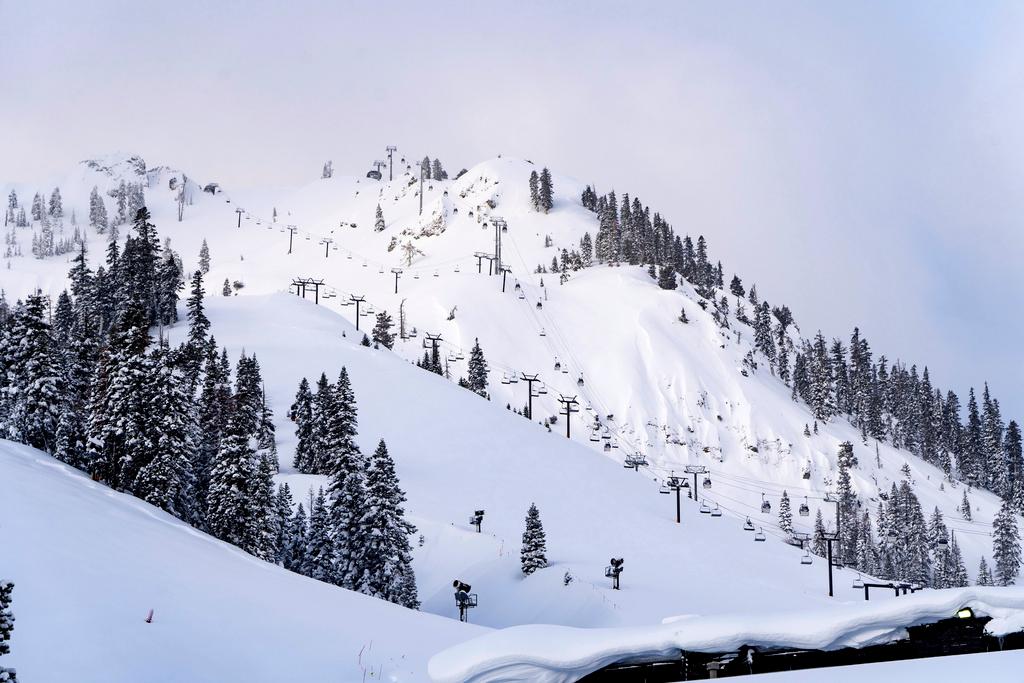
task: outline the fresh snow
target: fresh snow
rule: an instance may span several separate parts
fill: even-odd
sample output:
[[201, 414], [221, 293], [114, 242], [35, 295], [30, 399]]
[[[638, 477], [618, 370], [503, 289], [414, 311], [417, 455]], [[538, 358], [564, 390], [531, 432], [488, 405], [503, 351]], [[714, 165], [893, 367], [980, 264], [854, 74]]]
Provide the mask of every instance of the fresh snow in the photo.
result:
[[521, 626], [489, 633], [436, 655], [429, 664], [430, 676], [439, 683], [488, 683], [513, 680], [529, 680], [538, 683], [569, 683], [586, 674], [617, 662], [640, 662], [674, 658], [680, 650], [704, 652], [731, 652], [743, 646], [830, 650], [881, 644], [906, 637], [906, 627], [950, 618], [961, 608], [970, 607], [977, 616], [992, 616], [985, 630], [995, 637], [1019, 630], [1024, 612], [1024, 588], [974, 588], [928, 591], [897, 600], [869, 602], [826, 611], [809, 609], [761, 615], [752, 620], [749, 614], [730, 614], [705, 617], [689, 616], [670, 619], [658, 626], [607, 629], [578, 629], [540, 625]]
[[[501, 628], [526, 624], [651, 629], [668, 614], [714, 615], [808, 609], [827, 614], [861, 598], [849, 570], [836, 571], [837, 599], [827, 599], [824, 560], [805, 567], [777, 529], [778, 497], [785, 487], [795, 510], [808, 495], [812, 515], [793, 518], [797, 530], [810, 531], [817, 508], [831, 522], [835, 509], [820, 497], [834, 486], [838, 443], [852, 441], [861, 465], [852, 472], [855, 489], [872, 511], [907, 462], [926, 517], [937, 504], [955, 533], [972, 576], [981, 554], [991, 556], [990, 522], [999, 506], [994, 495], [972, 490], [974, 522], [963, 521], [956, 509], [964, 492], [918, 458], [885, 445], [863, 445], [856, 430], [840, 418], [803, 437], [812, 416], [764, 366], [746, 378], [739, 372], [753, 333], [743, 325], [743, 339], [723, 336], [689, 287], [660, 291], [641, 268], [594, 266], [559, 286], [557, 275], [531, 273], [563, 248], [573, 249], [585, 231], [596, 234], [596, 217], [578, 204], [582, 185], [555, 172], [555, 207], [547, 216], [528, 207], [529, 162], [499, 158], [475, 166], [458, 180], [429, 182], [421, 219], [414, 187], [397, 157], [394, 183], [338, 175], [297, 189], [203, 194], [194, 186], [181, 224], [167, 182], [181, 173], [167, 168], [147, 169], [147, 202], [158, 230], [193, 270], [205, 237], [213, 265], [205, 281], [213, 334], [235, 360], [242, 351], [257, 354], [275, 417], [282, 474], [298, 502], [326, 479], [292, 471], [293, 427], [284, 416], [301, 378], [348, 369], [359, 406], [359, 444], [368, 453], [385, 438], [408, 498], [407, 511], [424, 539], [412, 538], [422, 611], [455, 618], [451, 582], [456, 577], [471, 583], [481, 602], [469, 615], [474, 624]], [[403, 680], [424, 680], [428, 656], [484, 632], [478, 627], [412, 613], [270, 567], [182, 525], [139, 501], [115, 494], [22, 447], [4, 446], [0, 453], [0, 481], [19, 475], [27, 484], [0, 503], [6, 557], [0, 571], [16, 582], [11, 663], [41, 681], [73, 662], [115, 662], [136, 680], [164, 674], [197, 680], [223, 672], [231, 659], [249, 658], [253, 680], [289, 678], [359, 680], [356, 653], [372, 640], [373, 663]], [[59, 183], [66, 210], [85, 226], [92, 185], [104, 191], [124, 178], [138, 182], [137, 165], [116, 154], [43, 187], [16, 186], [22, 203]], [[462, 375], [476, 337], [491, 367], [489, 402], [409, 363], [422, 356], [424, 332], [443, 334], [442, 355], [466, 357], [449, 363], [453, 380]], [[388, 352], [360, 347], [348, 294], [363, 294], [376, 311], [387, 309], [397, 323], [400, 302], [419, 335]], [[70, 255], [37, 261], [29, 256], [30, 231], [20, 230], [24, 257], [11, 259], [0, 280], [10, 301], [38, 287], [54, 295], [65, 286]], [[714, 520], [684, 497], [682, 525], [674, 524], [674, 496], [659, 496], [657, 481], [688, 463], [711, 468], [714, 488], [697, 492], [726, 513]], [[572, 418], [573, 439], [565, 439], [563, 417], [549, 431], [504, 409], [525, 404], [526, 383], [502, 384], [502, 375], [539, 372], [548, 393], [533, 402], [537, 420], [557, 414], [559, 393], [578, 396], [582, 411]], [[546, 534], [549, 566], [524, 579], [519, 568], [519, 544], [529, 504], [537, 503]], [[502, 295], [500, 278], [477, 274], [476, 252], [493, 251], [494, 229], [478, 222], [491, 213], [507, 219], [503, 253], [513, 272]], [[293, 276], [323, 277], [331, 295], [318, 306], [286, 293]], [[622, 591], [613, 591], [602, 570], [611, 556], [626, 558]], [[605, 454], [587, 427], [598, 418], [617, 448]], [[644, 452], [651, 464], [636, 473], [621, 467], [625, 453]], [[172, 672], [148, 663], [179, 661], [194, 652], [195, 669]], [[770, 537], [756, 544], [740, 525], [748, 514]], [[94, 267], [102, 257], [106, 236], [88, 236]], [[224, 278], [245, 283], [238, 297], [219, 296]], [[482, 535], [474, 532], [466, 518], [476, 509], [486, 509]], [[397, 245], [410, 241], [422, 252], [407, 266]], [[378, 201], [388, 226], [379, 234], [372, 229]], [[679, 232], [699, 233], [678, 216], [666, 216]], [[183, 321], [168, 331], [174, 343], [183, 340], [188, 326]], [[759, 513], [762, 492], [773, 502], [770, 516]], [[154, 625], [140, 622], [149, 606], [157, 609]], [[296, 226], [293, 254], [287, 253], [289, 224]], [[172, 630], [165, 640], [146, 636], [162, 627]], [[397, 296], [391, 267], [403, 268]], [[64, 501], [48, 515], [41, 500]], [[70, 643], [65, 652], [49, 652], [52, 642]], [[770, 281], [758, 288], [774, 304]], [[897, 603], [883, 592], [871, 604]], [[66, 619], [51, 619], [63, 603]], [[683, 307], [691, 323], [676, 321]], [[372, 315], [359, 324], [369, 332]]]

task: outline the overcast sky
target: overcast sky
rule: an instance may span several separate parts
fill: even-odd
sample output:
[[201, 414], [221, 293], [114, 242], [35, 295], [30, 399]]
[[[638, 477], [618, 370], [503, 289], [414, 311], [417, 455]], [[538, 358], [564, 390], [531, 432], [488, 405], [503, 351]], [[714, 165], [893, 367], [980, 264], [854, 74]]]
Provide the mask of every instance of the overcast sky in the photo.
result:
[[453, 170], [501, 153], [529, 158], [598, 186], [637, 195], [682, 232], [706, 234], [714, 255], [775, 304], [788, 303], [807, 334], [818, 328], [847, 340], [855, 322], [879, 352], [930, 366], [934, 382], [962, 393], [987, 379], [1010, 417], [1024, 417], [1021, 315], [1024, 195], [1024, 5], [974, 2], [865, 2], [463, 3], [217, 2], [0, 2], [0, 130], [3, 134], [0, 179], [40, 180], [90, 156], [123, 149], [232, 187], [303, 183], [315, 178], [328, 157], [341, 173], [363, 173], [386, 145], [439, 157]]

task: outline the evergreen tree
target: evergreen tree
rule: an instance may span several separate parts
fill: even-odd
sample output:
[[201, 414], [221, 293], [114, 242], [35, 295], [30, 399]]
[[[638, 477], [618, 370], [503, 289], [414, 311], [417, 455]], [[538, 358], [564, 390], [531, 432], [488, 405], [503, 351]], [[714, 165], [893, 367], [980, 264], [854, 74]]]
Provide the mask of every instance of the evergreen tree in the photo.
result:
[[535, 504], [531, 504], [526, 517], [526, 526], [522, 537], [521, 560], [521, 565], [524, 575], [529, 575], [542, 568], [547, 567], [546, 550], [546, 539], [538, 509]]
[[205, 510], [210, 477], [210, 469], [220, 448], [233, 411], [230, 381], [230, 367], [225, 350], [218, 355], [215, 339], [211, 336], [208, 341], [205, 354], [203, 382], [198, 404], [199, 438], [194, 467], [196, 495], [198, 506], [201, 510]]
[[[14, 583], [0, 579], [0, 656], [10, 654], [10, 642], [15, 620], [11, 606]], [[16, 683], [15, 671], [0, 666], [0, 683]]]
[[294, 514], [290, 517], [288, 525], [288, 534], [289, 546], [283, 558], [283, 566], [287, 569], [301, 573], [306, 563], [306, 548], [308, 543], [307, 532], [307, 519], [303, 505], [300, 501]]
[[108, 222], [108, 217], [104, 201], [100, 195], [96, 186], [94, 186], [91, 192], [90, 197], [89, 226], [99, 234], [106, 233]]
[[59, 187], [55, 187], [51, 194], [49, 202], [49, 208], [48, 212], [50, 217], [57, 219], [63, 218], [64, 213], [62, 199]]
[[963, 492], [962, 500], [958, 510], [966, 521], [972, 521], [972, 514], [971, 505], [967, 495], [967, 491], [966, 488]]
[[[311, 473], [315, 467], [316, 460], [313, 439], [314, 429], [313, 398], [307, 378], [302, 378], [295, 399], [289, 411], [289, 418], [295, 422], [297, 442], [295, 452], [293, 465], [298, 472]], [[322, 380], [327, 381], [324, 374]]]
[[210, 322], [205, 313], [203, 300], [205, 295], [203, 284], [203, 273], [201, 269], [195, 271], [192, 277], [190, 295], [186, 303], [187, 317], [189, 324], [188, 338], [182, 351], [180, 361], [190, 388], [194, 392], [202, 368], [210, 326]]
[[539, 193], [539, 207], [544, 213], [548, 213], [553, 207], [553, 186], [550, 171], [545, 167], [541, 173], [540, 178]]
[[532, 170], [529, 179], [529, 186], [531, 206], [536, 211], [541, 211], [539, 184], [539, 176], [536, 170]]
[[149, 446], [148, 461], [139, 468], [132, 490], [136, 496], [189, 522], [194, 522], [198, 516], [194, 495], [193, 462], [197, 448], [198, 426], [192, 395], [181, 378], [174, 374], [164, 351], [159, 350], [152, 362], [147, 385], [146, 412], [148, 416], [146, 434]]
[[812, 544], [812, 552], [820, 557], [826, 556], [826, 543], [824, 539], [824, 534], [826, 530], [820, 507], [816, 513], [814, 528], [814, 532]]
[[393, 326], [393, 320], [386, 310], [376, 314], [376, 323], [373, 329], [373, 342], [388, 349], [392, 349], [395, 341], [395, 337], [391, 330]]
[[5, 429], [8, 438], [50, 453], [55, 452], [57, 431], [62, 401], [58, 383], [60, 373], [56, 354], [51, 342], [48, 312], [49, 298], [37, 292], [28, 297], [15, 311], [0, 354], [0, 364], [7, 370], [3, 385], [3, 412], [7, 414]]
[[382, 209], [379, 203], [376, 208], [375, 221], [375, 232], [381, 232], [385, 229], [386, 225]]
[[479, 344], [479, 340], [475, 339], [468, 363], [468, 376], [466, 384], [467, 388], [483, 397], [488, 398], [488, 365]]
[[994, 521], [993, 541], [994, 577], [995, 584], [1006, 586], [1013, 584], [1019, 572], [1021, 561], [1021, 547], [1015, 512], [1010, 502], [1005, 499]]
[[233, 418], [228, 423], [227, 432], [221, 442], [221, 446], [212, 464], [206, 512], [206, 523], [211, 534], [252, 554], [259, 554], [263, 542], [260, 537], [262, 522], [259, 515], [262, 511], [256, 455], [250, 443], [249, 436], [239, 420]]
[[671, 265], [665, 265], [660, 268], [657, 283], [661, 289], [671, 290], [675, 289], [677, 285], [675, 273]]
[[362, 559], [363, 571], [358, 590], [369, 595], [415, 609], [419, 606], [413, 569], [409, 536], [416, 531], [415, 527], [405, 519], [402, 505], [406, 499], [399, 485], [392, 460], [382, 439], [368, 464], [366, 475], [366, 497], [363, 526], [374, 531], [365, 540]]
[[979, 565], [976, 583], [979, 586], [994, 586], [993, 578], [986, 559], [985, 556], [982, 556]]
[[286, 482], [278, 486], [275, 501], [274, 529], [276, 536], [274, 544], [276, 551], [274, 562], [289, 569], [292, 562], [291, 553], [295, 544], [292, 534], [294, 529], [291, 523], [293, 512], [293, 500], [289, 486]]
[[204, 237], [199, 254], [199, 269], [203, 275], [208, 274], [211, 266], [209, 247], [205, 238]]
[[743, 287], [742, 282], [738, 275], [734, 275], [731, 281], [730, 286], [730, 290], [733, 295], [742, 299], [745, 295], [745, 291]]
[[312, 578], [322, 581], [331, 581], [335, 573], [328, 515], [324, 492], [321, 487], [311, 505], [307, 538], [301, 573]]
[[792, 523], [792, 514], [790, 500], [787, 492], [784, 489], [779, 507], [779, 526], [781, 530], [787, 534], [791, 534], [793, 530]]

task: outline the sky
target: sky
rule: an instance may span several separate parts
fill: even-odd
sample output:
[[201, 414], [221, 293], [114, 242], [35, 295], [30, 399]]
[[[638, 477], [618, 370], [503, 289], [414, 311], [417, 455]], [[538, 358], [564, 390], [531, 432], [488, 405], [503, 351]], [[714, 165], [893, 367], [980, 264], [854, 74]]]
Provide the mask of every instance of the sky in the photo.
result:
[[1021, 318], [1024, 192], [1024, 4], [987, 2], [489, 2], [352, 3], [338, 2], [69, 2], [0, 0], [0, 131], [4, 131], [0, 179], [30, 181], [59, 176], [78, 160], [122, 149], [232, 188], [290, 185], [313, 181], [328, 158], [339, 173], [363, 173], [389, 143], [417, 155], [437, 156], [453, 171], [500, 154], [525, 157], [606, 190], [631, 193], [667, 218], [679, 232], [706, 235], [712, 254], [774, 304], [789, 304], [805, 334], [848, 337], [856, 323], [877, 352], [929, 367], [933, 383], [963, 393], [987, 380], [1008, 417], [1024, 418], [1024, 322]]

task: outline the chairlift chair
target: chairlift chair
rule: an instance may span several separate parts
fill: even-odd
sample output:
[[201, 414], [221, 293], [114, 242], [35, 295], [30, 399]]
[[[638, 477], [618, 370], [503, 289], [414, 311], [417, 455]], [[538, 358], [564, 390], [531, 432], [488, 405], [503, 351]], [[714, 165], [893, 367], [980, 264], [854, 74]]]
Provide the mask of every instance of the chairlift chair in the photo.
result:
[[760, 528], [758, 532], [755, 534], [754, 539], [755, 542], [766, 542], [766, 537], [763, 532], [763, 528]]
[[525, 299], [525, 295], [521, 292], [519, 292], [518, 297], [521, 300]]
[[800, 561], [801, 565], [812, 565], [812, 559], [809, 552], [805, 552], [805, 554], [801, 557]]
[[543, 337], [546, 336], [546, 333], [544, 328], [541, 328], [540, 333], [539, 331], [539, 336]]
[[560, 371], [561, 369], [561, 364], [557, 359], [554, 364], [554, 370], [556, 371]]
[[671, 490], [667, 484], [663, 483], [662, 483], [659, 488], [659, 493], [667, 495], [671, 493]]
[[435, 270], [433, 276], [435, 277], [439, 277], [439, 273], [438, 270]]
[[417, 272], [416, 274], [415, 272], [413, 278], [417, 280], [421, 278], [419, 278], [419, 273]]
[[715, 507], [711, 510], [711, 513], [710, 513], [712, 517], [720, 517], [723, 515], [722, 511], [717, 503], [716, 503]]
[[548, 392], [545, 387], [541, 386], [537, 391], [538, 395], [546, 395]]
[[503, 375], [501, 380], [501, 384], [506, 385], [510, 384], [510, 381], [507, 375]]
[[805, 502], [799, 506], [799, 515], [803, 517], [809, 516], [809, 507], [807, 503], [807, 499], [805, 496]]
[[702, 486], [704, 489], [708, 489], [712, 488], [712, 483], [710, 477], [706, 476], [705, 476], [702, 482]]
[[748, 517], [747, 517], [743, 527], [744, 530], [749, 531], [754, 531], [755, 528], [750, 518]]
[[852, 588], [857, 589], [861, 589], [864, 587], [864, 583], [860, 574], [859, 573], [853, 582]]
[[771, 505], [769, 501], [765, 498], [765, 494], [762, 492], [762, 499], [761, 510], [762, 514], [770, 514], [771, 510]]
[[460, 268], [457, 264], [454, 268], [454, 272], [456, 273], [460, 273]]
[[591, 433], [588, 439], [592, 442], [598, 442], [601, 440], [599, 436], [596, 433], [592, 432]]
[[[515, 374], [514, 373], [510, 375], [510, 384], [514, 384], [518, 383], [519, 380]], [[461, 360], [462, 357], [461, 352], [458, 356]]]
[[577, 384], [580, 387], [584, 386], [584, 380], [582, 374], [578, 377]]
[[711, 514], [711, 509], [709, 505], [708, 505], [706, 501], [701, 501], [699, 511], [702, 514]]
[[604, 445], [603, 450], [606, 452], [611, 451], [611, 447], [610, 443], [606, 442]]
[[537, 301], [535, 308], [539, 310], [543, 308], [542, 303], [543, 302]]

